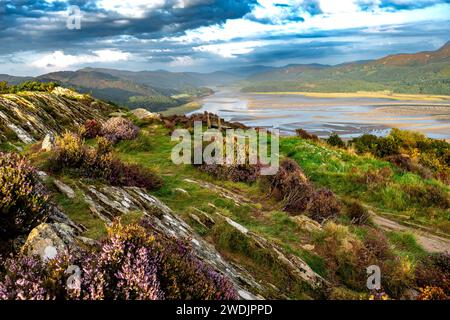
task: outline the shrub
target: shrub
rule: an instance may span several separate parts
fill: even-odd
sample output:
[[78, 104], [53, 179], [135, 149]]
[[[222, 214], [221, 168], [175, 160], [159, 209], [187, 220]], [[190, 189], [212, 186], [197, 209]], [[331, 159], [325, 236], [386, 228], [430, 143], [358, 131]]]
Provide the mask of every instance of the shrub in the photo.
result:
[[419, 262], [416, 267], [415, 274], [416, 282], [419, 287], [438, 287], [442, 288], [447, 296], [450, 296], [450, 253], [442, 253], [440, 254], [432, 254], [427, 256]]
[[96, 149], [86, 147], [81, 139], [75, 134], [67, 133], [61, 138], [57, 139], [57, 146], [53, 155], [49, 160], [49, 169], [57, 174], [64, 169], [68, 169], [84, 177], [98, 179], [103, 179], [116, 186], [131, 186], [144, 188], [151, 190], [160, 188], [164, 181], [151, 170], [135, 164], [124, 164], [114, 156], [112, 143], [109, 139], [102, 137], [98, 137], [98, 145]]
[[248, 164], [242, 165], [231, 165], [209, 164], [205, 164], [198, 167], [200, 170], [220, 179], [236, 182], [252, 183], [256, 181], [260, 174], [260, 169], [261, 169], [259, 165], [252, 165]]
[[321, 223], [327, 220], [332, 219], [338, 216], [341, 210], [341, 206], [338, 200], [333, 192], [327, 189], [320, 189], [312, 195], [311, 199], [307, 207], [307, 211], [310, 217], [314, 220]]
[[382, 158], [400, 153], [400, 151], [398, 143], [393, 139], [389, 137], [385, 138], [379, 138], [378, 141], [375, 152], [375, 156]]
[[370, 187], [378, 187], [387, 185], [388, 182], [392, 179], [393, 175], [393, 170], [388, 167], [384, 167], [380, 169], [369, 169], [369, 170], [358, 177], [357, 180], [360, 183], [365, 184]]
[[390, 162], [396, 166], [404, 170], [409, 172], [413, 172], [419, 174], [422, 178], [427, 179], [431, 179], [433, 176], [431, 170], [419, 164], [415, 159], [411, 159], [408, 155], [400, 154], [395, 154], [397, 155], [393, 155], [386, 157], [386, 160]]
[[364, 244], [367, 250], [378, 260], [385, 261], [385, 260], [393, 258], [393, 256], [388, 239], [387, 238], [384, 233], [378, 230], [373, 228], [369, 228], [365, 236], [364, 240]]
[[132, 186], [137, 187], [144, 188], [148, 190], [155, 190], [161, 188], [163, 184], [163, 180], [152, 171], [141, 166], [136, 164], [126, 165], [117, 160], [112, 162], [110, 181], [112, 185], [123, 186]]
[[101, 134], [113, 142], [116, 142], [120, 140], [132, 140], [137, 138], [139, 133], [139, 128], [133, 124], [130, 120], [120, 117], [115, 117], [110, 119], [103, 125], [102, 129]]
[[288, 158], [282, 160], [278, 172], [274, 175], [265, 177], [264, 184], [268, 185], [271, 195], [273, 195], [279, 200], [284, 200], [284, 210], [293, 214], [301, 213], [305, 211], [312, 196], [315, 189], [310, 184], [297, 162]]
[[417, 298], [417, 300], [446, 300], [450, 299], [450, 297], [446, 295], [442, 289], [443, 288], [437, 287], [432, 287], [426, 286], [428, 287], [422, 288], [420, 290], [420, 294]]
[[373, 153], [376, 149], [378, 142], [378, 137], [374, 135], [369, 134], [365, 134], [361, 136], [362, 137], [352, 139], [352, 142], [357, 152], [361, 154], [369, 152], [369, 153]]
[[[48, 262], [42, 262], [36, 258], [22, 257], [0, 262], [7, 271], [0, 279], [0, 299], [40, 299], [124, 300], [199, 299], [237, 299], [238, 295], [230, 281], [197, 258], [190, 247], [172, 238], [154, 237], [144, 227], [147, 223], [140, 225], [122, 225], [116, 222], [108, 230], [108, 237], [94, 248], [81, 250], [70, 254], [63, 254]], [[66, 285], [71, 272], [65, 272], [70, 265], [80, 266], [79, 286], [71, 289]]]
[[345, 148], [346, 146], [344, 141], [340, 138], [338, 134], [334, 133], [333, 132], [327, 140], [326, 138], [326, 141], [329, 145], [341, 148]]
[[450, 208], [450, 199], [448, 193], [442, 189], [434, 185], [427, 185], [423, 186], [417, 185], [407, 185], [404, 190], [409, 196], [412, 201], [417, 203], [425, 207], [435, 206], [441, 208], [446, 209]]
[[84, 146], [84, 141], [77, 135], [73, 133], [67, 132], [60, 138], [56, 139], [55, 157], [56, 163], [59, 167], [81, 167], [85, 157], [86, 153], [86, 149]]
[[96, 138], [96, 137], [101, 135], [102, 128], [102, 124], [99, 122], [95, 120], [88, 120], [84, 125], [84, 136], [85, 138], [90, 139]]
[[317, 135], [311, 134], [306, 131], [302, 129], [296, 129], [295, 131], [297, 136], [303, 139], [315, 141], [318, 141], [319, 139]]
[[359, 201], [355, 200], [352, 201], [349, 201], [351, 202], [347, 204], [347, 212], [346, 210], [347, 215], [351, 221], [352, 224], [362, 225], [366, 224], [369, 220], [370, 218], [370, 214], [367, 208], [364, 207]]
[[44, 220], [47, 215], [47, 202], [48, 198], [46, 194], [43, 186], [37, 179], [35, 175], [35, 169], [25, 160], [18, 155], [9, 153], [5, 154], [0, 152], [0, 239], [7, 240], [26, 233]]

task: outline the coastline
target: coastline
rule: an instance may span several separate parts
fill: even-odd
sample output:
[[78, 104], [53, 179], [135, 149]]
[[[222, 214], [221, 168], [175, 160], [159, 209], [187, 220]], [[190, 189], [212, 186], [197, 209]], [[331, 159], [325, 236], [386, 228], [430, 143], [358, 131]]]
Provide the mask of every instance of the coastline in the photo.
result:
[[362, 91], [360, 92], [339, 93], [337, 92], [332, 93], [320, 92], [246, 92], [243, 94], [266, 95], [298, 95], [307, 97], [322, 98], [367, 98], [388, 99], [402, 101], [433, 101], [450, 102], [450, 95], [438, 95], [416, 94], [402, 94], [396, 93], [374, 92], [370, 92]]

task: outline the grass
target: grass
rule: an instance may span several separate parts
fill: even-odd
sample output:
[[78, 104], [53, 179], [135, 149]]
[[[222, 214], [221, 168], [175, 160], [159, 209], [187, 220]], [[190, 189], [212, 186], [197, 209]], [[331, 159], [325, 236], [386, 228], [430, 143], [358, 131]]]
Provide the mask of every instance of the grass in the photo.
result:
[[417, 242], [413, 234], [406, 232], [388, 232], [387, 235], [391, 243], [394, 247], [397, 254], [401, 256], [405, 256], [414, 263], [426, 257], [427, 253]]
[[[380, 160], [368, 155], [361, 156], [353, 154], [349, 151], [333, 148], [320, 143], [313, 142], [294, 137], [286, 137], [281, 140], [280, 146], [282, 154], [296, 160], [309, 178], [317, 185], [329, 188], [342, 197], [351, 197], [359, 200], [379, 212], [385, 212], [402, 216], [407, 216], [412, 220], [424, 224], [433, 226], [438, 229], [446, 230], [448, 222], [448, 210], [443, 209], [436, 206], [430, 206], [433, 210], [433, 216], [429, 216], [419, 199], [410, 197], [406, 191], [408, 187], [413, 186], [424, 187], [428, 185], [435, 185], [446, 193], [450, 192], [449, 187], [437, 181], [425, 180], [415, 174], [401, 171], [386, 161]], [[393, 176], [383, 184], [377, 185], [369, 185], [358, 181], [357, 177], [369, 171], [375, 172], [383, 168], [390, 168], [393, 172]]]
[[202, 108], [202, 104], [197, 101], [193, 101], [188, 103], [181, 106], [171, 108], [165, 111], [164, 111], [160, 113], [165, 116], [180, 115], [184, 115], [191, 112], [198, 110]]

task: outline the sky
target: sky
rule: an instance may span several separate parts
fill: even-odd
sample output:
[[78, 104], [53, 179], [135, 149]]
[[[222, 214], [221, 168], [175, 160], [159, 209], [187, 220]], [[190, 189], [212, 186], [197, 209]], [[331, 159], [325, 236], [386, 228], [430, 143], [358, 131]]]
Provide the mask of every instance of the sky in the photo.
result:
[[137, 71], [146, 70], [192, 71], [205, 72], [257, 65], [281, 66], [289, 64], [319, 63], [332, 65], [352, 61], [373, 59], [396, 53], [409, 53], [437, 49], [450, 40], [450, 0], [220, 0], [71, 0], [0, 0], [0, 73], [33, 76], [56, 71], [80, 69], [84, 67], [104, 67]]

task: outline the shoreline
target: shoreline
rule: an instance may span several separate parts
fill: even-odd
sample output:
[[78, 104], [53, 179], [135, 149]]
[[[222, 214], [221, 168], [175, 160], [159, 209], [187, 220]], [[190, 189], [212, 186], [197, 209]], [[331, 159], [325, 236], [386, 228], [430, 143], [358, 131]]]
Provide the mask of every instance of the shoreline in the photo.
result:
[[450, 95], [412, 94], [389, 93], [379, 92], [367, 92], [363, 91], [359, 92], [343, 93], [333, 92], [335, 93], [319, 92], [273, 92], [246, 92], [242, 94], [265, 95], [296, 95], [308, 97], [319, 98], [364, 98], [387, 99], [401, 101], [435, 101], [446, 102], [450, 103]]

